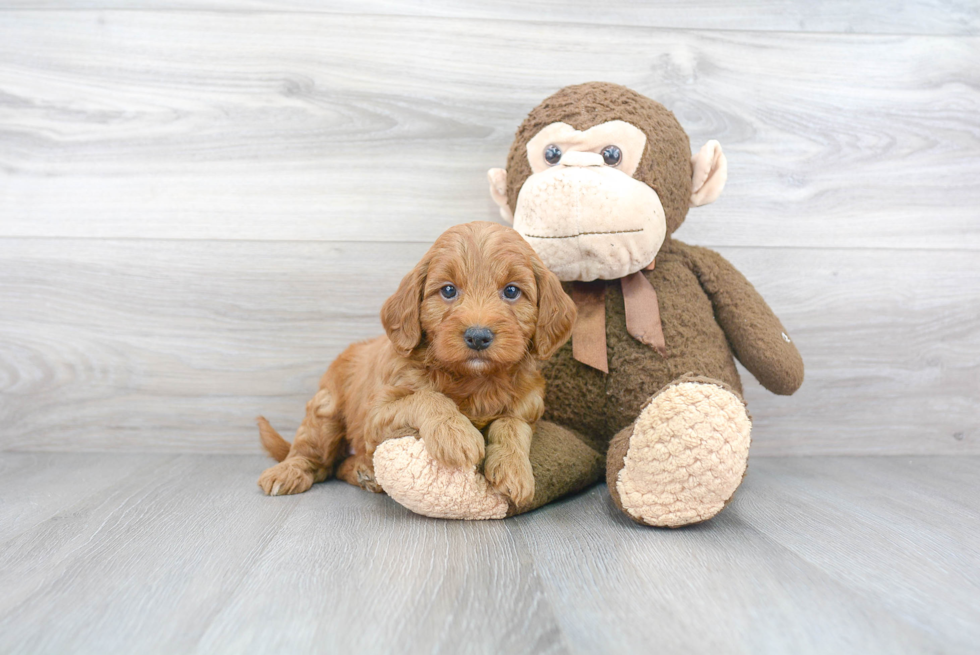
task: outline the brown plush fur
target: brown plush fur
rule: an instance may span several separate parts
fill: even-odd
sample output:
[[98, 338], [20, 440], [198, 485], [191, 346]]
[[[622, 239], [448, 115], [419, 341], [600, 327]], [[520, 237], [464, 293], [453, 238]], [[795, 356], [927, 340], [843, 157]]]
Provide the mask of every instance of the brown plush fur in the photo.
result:
[[[328, 368], [290, 447], [263, 418], [259, 417], [260, 436], [268, 452], [281, 463], [264, 472], [258, 483], [268, 495], [299, 493], [332, 475], [372, 491], [382, 491], [374, 480], [372, 459], [375, 448], [387, 438], [418, 434], [433, 457], [449, 466], [473, 466], [483, 459], [486, 478], [518, 507], [528, 502], [535, 493], [529, 458], [533, 426], [543, 412], [544, 383], [535, 358], [546, 359], [568, 339], [576, 310], [556, 279], [517, 232], [493, 223], [476, 222], [454, 227], [443, 234], [385, 304], [380, 315], [388, 336], [352, 345]], [[463, 333], [471, 326], [488, 327], [495, 335], [489, 348], [477, 352], [464, 344]], [[516, 300], [507, 300], [500, 292], [511, 283], [522, 291]], [[439, 290], [449, 283], [459, 289], [456, 299], [446, 300]]]
[[752, 285], [717, 253], [672, 240], [659, 251], [655, 270], [643, 272], [657, 291], [668, 355], [665, 359], [627, 333], [623, 295], [618, 281], [606, 281], [606, 327], [609, 368], [608, 376], [573, 359], [570, 345], [560, 349], [544, 368], [548, 384], [546, 418], [594, 438], [593, 447], [602, 448], [617, 432], [630, 425], [648, 399], [670, 383], [688, 374], [700, 375], [723, 384], [741, 394], [742, 387], [733, 356], [737, 356], [765, 387], [778, 394], [792, 394], [803, 380], [803, 365], [794, 345], [783, 338], [784, 328]]
[[563, 122], [578, 130], [585, 130], [609, 121], [622, 120], [643, 130], [648, 137], [640, 163], [632, 177], [648, 184], [657, 192], [665, 211], [668, 235], [680, 227], [688, 211], [692, 183], [691, 152], [688, 136], [672, 113], [660, 104], [626, 87], [609, 83], [592, 82], [563, 88], [534, 108], [519, 127], [508, 155], [507, 166], [507, 195], [510, 208], [515, 210], [520, 191], [531, 172], [526, 150], [527, 142], [546, 126], [556, 122]]
[[586, 488], [606, 471], [606, 459], [604, 453], [589, 447], [586, 439], [568, 429], [545, 420], [539, 420], [535, 427], [530, 454], [536, 490], [531, 501], [520, 507], [511, 507], [509, 516], [535, 509], [555, 499]]
[[[590, 83], [563, 88], [533, 109], [518, 130], [508, 156], [507, 197], [512, 210], [522, 187], [531, 172], [526, 155], [527, 142], [545, 126], [561, 121], [581, 131], [611, 120], [623, 120], [643, 130], [649, 139], [634, 178], [649, 184], [658, 194], [665, 210], [668, 237], [656, 258], [655, 270], [643, 272], [656, 291], [667, 349], [666, 359], [627, 333], [623, 298], [619, 280], [598, 282], [606, 285], [606, 332], [609, 369], [608, 375], [574, 360], [569, 342], [543, 367], [548, 386], [545, 418], [568, 430], [557, 442], [584, 441], [594, 452], [606, 452], [617, 433], [624, 434], [607, 453], [608, 475], [614, 478], [623, 465], [630, 427], [641, 409], [661, 389], [691, 374], [741, 393], [742, 386], [735, 364], [736, 356], [765, 387], [776, 394], [792, 394], [803, 381], [803, 362], [781, 323], [755, 289], [730, 263], [713, 251], [673, 240], [670, 236], [686, 218], [692, 185], [690, 140], [672, 113], [660, 104], [625, 87], [604, 83]], [[545, 465], [548, 458], [558, 455], [544, 448], [531, 452], [534, 471], [551, 472]], [[590, 476], [593, 471], [584, 465], [576, 469]], [[535, 498], [535, 507], [548, 501], [544, 498]]]

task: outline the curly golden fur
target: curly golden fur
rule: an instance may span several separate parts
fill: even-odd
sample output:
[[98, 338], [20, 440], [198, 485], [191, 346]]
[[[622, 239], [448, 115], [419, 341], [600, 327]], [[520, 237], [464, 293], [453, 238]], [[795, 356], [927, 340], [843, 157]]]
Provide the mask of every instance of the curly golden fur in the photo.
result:
[[[534, 481], [529, 460], [532, 426], [542, 416], [545, 385], [536, 360], [549, 358], [570, 336], [576, 310], [554, 274], [547, 270], [529, 245], [513, 229], [487, 222], [475, 222], [453, 227], [443, 233], [384, 305], [380, 316], [388, 336], [351, 345], [328, 368], [290, 447], [261, 416], [258, 420], [263, 446], [280, 463], [263, 472], [258, 485], [269, 495], [300, 493], [332, 475], [377, 493], [382, 491], [374, 480], [373, 452], [384, 439], [415, 434], [422, 437], [431, 456], [450, 467], [473, 466], [483, 460], [486, 479], [519, 507], [534, 497]], [[493, 335], [488, 347], [478, 350], [465, 342], [468, 328], [487, 328]], [[516, 298], [508, 298], [503, 290], [512, 285], [521, 291]], [[447, 284], [456, 289], [453, 298], [444, 297]]]

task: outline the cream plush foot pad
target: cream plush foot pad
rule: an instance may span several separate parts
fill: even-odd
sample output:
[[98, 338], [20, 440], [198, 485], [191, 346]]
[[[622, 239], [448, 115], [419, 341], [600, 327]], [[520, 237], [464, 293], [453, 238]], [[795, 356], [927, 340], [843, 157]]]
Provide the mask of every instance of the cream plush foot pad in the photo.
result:
[[618, 474], [617, 488], [623, 508], [634, 518], [649, 525], [674, 527], [708, 520], [722, 509], [740, 484], [746, 468], [750, 441], [751, 424], [742, 401], [731, 392], [712, 384], [685, 382], [666, 388], [641, 411], [634, 426], [623, 468]]
[[474, 469], [467, 470], [447, 467], [434, 460], [426, 450], [422, 441], [412, 436], [384, 441], [374, 452], [375, 479], [389, 496], [401, 505], [415, 513], [435, 518], [476, 520], [505, 518], [509, 507], [507, 500], [489, 485], [485, 477]]

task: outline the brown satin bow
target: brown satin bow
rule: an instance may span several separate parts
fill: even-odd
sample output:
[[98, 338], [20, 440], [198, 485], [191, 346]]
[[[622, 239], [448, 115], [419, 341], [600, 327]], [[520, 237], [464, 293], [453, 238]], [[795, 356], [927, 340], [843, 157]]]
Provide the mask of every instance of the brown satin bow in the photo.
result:
[[[572, 345], [574, 359], [608, 374], [608, 365], [605, 328], [605, 300], [606, 280], [597, 280], [592, 282], [574, 282], [571, 295], [578, 309], [578, 316], [573, 328]], [[624, 299], [627, 330], [633, 337], [657, 351], [664, 357], [668, 356], [659, 313], [659, 305], [656, 291], [640, 270], [620, 279]], [[653, 270], [654, 262], [644, 270]]]

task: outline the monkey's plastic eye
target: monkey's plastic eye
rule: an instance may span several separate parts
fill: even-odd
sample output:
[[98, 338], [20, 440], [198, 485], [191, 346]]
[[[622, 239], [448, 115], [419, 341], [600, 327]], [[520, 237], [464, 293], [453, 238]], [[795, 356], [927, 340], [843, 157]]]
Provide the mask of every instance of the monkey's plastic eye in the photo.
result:
[[622, 158], [622, 154], [620, 148], [611, 144], [605, 148], [602, 152], [603, 159], [605, 164], [611, 166], [615, 166], [619, 164]]
[[505, 299], [511, 300], [515, 300], [521, 296], [521, 290], [515, 285], [507, 285], [503, 291], [503, 295]]
[[455, 286], [448, 284], [443, 286], [440, 290], [440, 294], [444, 299], [449, 300], [454, 299], [457, 295], [457, 290]]
[[562, 150], [553, 144], [547, 146], [544, 152], [544, 157], [549, 165], [554, 165], [558, 164], [562, 156]]

